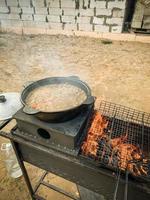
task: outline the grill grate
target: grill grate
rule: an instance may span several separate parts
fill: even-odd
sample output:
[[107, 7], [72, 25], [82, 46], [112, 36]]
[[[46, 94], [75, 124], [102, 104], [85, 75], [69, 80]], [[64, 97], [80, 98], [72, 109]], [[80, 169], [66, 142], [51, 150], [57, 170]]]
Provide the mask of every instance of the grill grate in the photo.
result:
[[[85, 153], [86, 152], [82, 149], [82, 154], [99, 163], [107, 167], [119, 170], [127, 171], [131, 174], [135, 176], [145, 177], [150, 177], [150, 114], [139, 111], [120, 105], [104, 101], [102, 101], [98, 110], [98, 111], [107, 122], [107, 126], [103, 130], [103, 134], [95, 139], [98, 145], [94, 144], [96, 146], [89, 147], [92, 149], [95, 147], [97, 152], [96, 155], [91, 154], [90, 151]], [[100, 130], [100, 124], [99, 120], [92, 130], [94, 135]], [[86, 141], [83, 142], [83, 147]], [[93, 122], [91, 119], [91, 123]]]
[[127, 141], [131, 144], [137, 145], [143, 150], [150, 154], [150, 114], [148, 113], [143, 112], [130, 108], [120, 105], [104, 101], [102, 101], [98, 110], [109, 121], [108, 126], [108, 130], [112, 127], [112, 122], [114, 119], [114, 123], [112, 129], [111, 138], [115, 138], [122, 135], [126, 133], [128, 134], [128, 138]]

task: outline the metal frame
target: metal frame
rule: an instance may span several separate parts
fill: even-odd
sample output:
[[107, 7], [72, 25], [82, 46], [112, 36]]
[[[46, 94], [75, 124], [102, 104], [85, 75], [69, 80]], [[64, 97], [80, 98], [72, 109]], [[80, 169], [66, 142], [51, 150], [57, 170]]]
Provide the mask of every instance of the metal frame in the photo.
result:
[[25, 180], [26, 184], [28, 188], [28, 190], [31, 196], [32, 200], [45, 200], [44, 198], [36, 194], [36, 193], [41, 185], [43, 185], [48, 188], [56, 191], [59, 193], [60, 193], [74, 200], [80, 200], [80, 198], [78, 198], [71, 194], [54, 185], [48, 183], [44, 181], [45, 177], [49, 174], [48, 173], [46, 170], [43, 174], [40, 179], [37, 183], [35, 187], [36, 188], [33, 188], [27, 171], [25, 166], [24, 163], [23, 159], [18, 148], [18, 144], [12, 140], [11, 139], [11, 143], [15, 152], [17, 159], [23, 174], [23, 176]]
[[[41, 184], [45, 186], [61, 193], [66, 194], [66, 192], [61, 190], [58, 188], [44, 182], [44, 177], [47, 173], [43, 175], [38, 183], [34, 189], [33, 188], [26, 169], [24, 165], [24, 161], [34, 165], [49, 172], [51, 172], [57, 175], [75, 183], [79, 186], [80, 185], [91, 190], [95, 192], [93, 194], [97, 193], [104, 195], [106, 199], [131, 200], [134, 198], [137, 200], [145, 200], [149, 199], [150, 195], [150, 184], [146, 183], [147, 184], [140, 183], [130, 180], [128, 182], [128, 175], [125, 181], [121, 175], [116, 177], [110, 170], [103, 169], [98, 166], [94, 166], [92, 163], [88, 162], [87, 158], [85, 159], [79, 156], [75, 157], [67, 155], [61, 152], [58, 152], [54, 150], [24, 139], [14, 135], [13, 132], [7, 133], [0, 131], [0, 135], [6, 138], [11, 140], [13, 146], [19, 163], [23, 173], [28, 189], [33, 200], [43, 200], [43, 197], [38, 196], [36, 193]], [[102, 199], [100, 198], [92, 197], [92, 198], [87, 195], [85, 199], [87, 200], [91, 200]], [[50, 166], [49, 163], [54, 163]], [[44, 158], [48, 158], [45, 160]]]
[[[81, 187], [78, 185], [77, 184], [77, 189], [79, 194], [79, 198], [78, 198], [74, 195], [52, 184], [48, 183], [45, 181], [44, 180], [46, 176], [47, 176], [49, 172], [47, 171], [45, 171], [42, 175], [34, 188], [33, 187], [29, 177], [28, 173], [24, 164], [24, 161], [18, 147], [18, 143], [10, 139], [12, 145], [14, 150], [19, 164], [22, 171], [23, 175], [25, 181], [29, 192], [32, 199], [33, 200], [46, 200], [43, 197], [37, 194], [36, 194], [41, 185], [42, 185], [57, 192], [74, 200], [100, 200], [100, 195], [96, 193], [85, 188]], [[82, 193], [84, 193], [84, 196], [82, 196]]]
[[[48, 183], [44, 181], [45, 177], [49, 174], [48, 173], [46, 170], [43, 174], [40, 179], [37, 183], [35, 187], [33, 189], [28, 173], [24, 164], [24, 161], [18, 147], [18, 143], [16, 142], [10, 137], [6, 134], [6, 138], [10, 140], [14, 150], [19, 164], [23, 174], [24, 179], [28, 189], [30, 195], [32, 199], [33, 200], [46, 200], [41, 196], [40, 196], [37, 194], [36, 193], [41, 185], [43, 185], [48, 188], [53, 190], [70, 198], [74, 200], [84, 200], [85, 197], [85, 200], [100, 200], [100, 195], [85, 188], [81, 187], [78, 184], [77, 187], [79, 195], [79, 198], [76, 197], [70, 193], [69, 193], [54, 185]], [[82, 198], [79, 192], [84, 193], [84, 197]], [[1, 133], [2, 135], [2, 132]], [[4, 135], [4, 132], [3, 133]]]
[[[65, 191], [58, 187], [48, 183], [44, 181], [44, 178], [48, 175], [48, 171], [44, 172], [40, 179], [36, 185], [35, 188], [33, 188], [27, 171], [25, 166], [24, 163], [22, 156], [19, 151], [17, 142], [14, 142], [11, 138], [10, 140], [14, 150], [19, 164], [22, 171], [23, 175], [25, 181], [29, 192], [32, 199], [33, 200], [45, 200], [44, 198], [36, 194], [36, 193], [41, 185], [44, 185], [46, 187], [56, 191], [70, 198], [75, 200], [79, 200], [81, 198], [77, 198], [73, 195]], [[0, 130], [6, 126], [10, 121], [11, 120], [7, 120], [0, 122]]]
[[[34, 188], [33, 187], [29, 176], [26, 168], [24, 164], [24, 161], [21, 152], [20, 152], [18, 147], [18, 143], [14, 141], [12, 137], [8, 134], [0, 131], [0, 135], [8, 139], [10, 139], [12, 145], [16, 155], [16, 157], [18, 161], [20, 167], [22, 171], [24, 179], [28, 189], [30, 195], [32, 200], [45, 200], [43, 197], [37, 194], [36, 194], [41, 185], [42, 185], [57, 192], [66, 196], [74, 200], [81, 200], [80, 192], [85, 194], [86, 192], [86, 200], [100, 200], [99, 195], [89, 190], [84, 188], [77, 185], [78, 192], [79, 194], [79, 198], [78, 198], [72, 194], [56, 186], [46, 182], [45, 180], [44, 182], [45, 177], [48, 175], [48, 171], [45, 171], [42, 175]], [[0, 130], [4, 128], [10, 121], [11, 120], [8, 120], [0, 122]]]

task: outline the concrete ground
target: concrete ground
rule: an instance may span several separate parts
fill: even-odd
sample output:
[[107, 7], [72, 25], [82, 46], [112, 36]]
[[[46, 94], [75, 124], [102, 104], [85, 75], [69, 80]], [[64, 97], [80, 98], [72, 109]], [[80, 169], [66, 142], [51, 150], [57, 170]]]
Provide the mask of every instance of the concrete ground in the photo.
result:
[[[19, 36], [12, 34], [0, 34], [0, 92], [20, 92], [22, 89], [25, 82], [38, 79], [49, 76], [63, 76], [76, 75], [88, 83], [92, 90], [93, 95], [97, 96], [97, 103], [102, 100], [106, 100], [132, 107], [146, 112], [150, 112], [150, 44], [130, 42], [120, 42], [114, 41], [110, 44], [105, 44], [99, 39], [93, 39], [84, 37], [50, 36]], [[23, 178], [20, 178], [15, 180], [8, 177], [4, 163], [4, 156], [1, 152], [0, 161], [0, 200], [29, 200], [30, 198], [26, 187]], [[50, 174], [50, 180], [55, 184], [59, 185], [67, 190], [72, 192], [78, 196], [78, 193], [75, 185], [69, 182]], [[48, 199], [63, 200], [70, 199], [53, 191], [49, 192], [42, 188], [41, 189], [40, 193], [44, 194]], [[27, 165], [32, 180], [34, 184], [42, 171], [30, 165]], [[0, 137], [0, 145], [7, 140]], [[5, 130], [9, 131], [10, 126]]]

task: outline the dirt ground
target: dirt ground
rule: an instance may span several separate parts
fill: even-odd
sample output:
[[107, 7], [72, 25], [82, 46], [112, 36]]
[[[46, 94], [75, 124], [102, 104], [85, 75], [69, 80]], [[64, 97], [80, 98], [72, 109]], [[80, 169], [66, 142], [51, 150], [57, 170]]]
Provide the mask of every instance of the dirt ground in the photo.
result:
[[[102, 100], [106, 100], [132, 107], [146, 112], [150, 112], [150, 44], [146, 44], [129, 42], [112, 42], [112, 44], [105, 44], [99, 39], [77, 37], [57, 36], [19, 36], [11, 34], [0, 34], [0, 92], [19, 92], [23, 89], [23, 84], [29, 81], [36, 80], [44, 77], [53, 76], [63, 76], [76, 75], [88, 83], [92, 90], [93, 95], [97, 96], [97, 103]], [[29, 200], [30, 198], [26, 187], [23, 178], [20, 178], [16, 180], [12, 179], [7, 175], [4, 163], [4, 155], [0, 152], [0, 200]], [[69, 182], [50, 174], [49, 180], [54, 184], [56, 184], [77, 195], [78, 193], [75, 185]], [[49, 192], [42, 188], [40, 192], [45, 195], [47, 199], [58, 200], [65, 200], [70, 199], [53, 191]], [[30, 165], [27, 165], [31, 179], [34, 184], [42, 172], [38, 169]], [[0, 138], [0, 145], [6, 140]], [[10, 126], [6, 129], [9, 130]]]

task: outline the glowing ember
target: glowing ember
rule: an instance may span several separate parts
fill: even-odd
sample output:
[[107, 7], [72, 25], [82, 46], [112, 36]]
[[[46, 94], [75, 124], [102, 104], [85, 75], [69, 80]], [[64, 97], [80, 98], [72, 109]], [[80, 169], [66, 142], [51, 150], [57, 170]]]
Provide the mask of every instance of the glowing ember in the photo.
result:
[[93, 116], [92, 123], [89, 129], [87, 137], [83, 144], [81, 148], [83, 154], [89, 156], [93, 156], [101, 161], [105, 164], [109, 165], [113, 167], [118, 167], [123, 171], [127, 170], [135, 176], [146, 175], [148, 174], [148, 160], [143, 158], [144, 156], [140, 148], [139, 147], [132, 144], [127, 143], [128, 136], [126, 132], [126, 134], [116, 138], [111, 139], [110, 136], [105, 133], [104, 129], [107, 128], [108, 124], [107, 120], [97, 111], [96, 110]]
[[116, 138], [111, 139], [111, 141], [110, 141], [113, 148], [127, 141], [127, 134], [124, 136], [123, 136]]
[[85, 142], [83, 143], [82, 147], [81, 147], [84, 154], [87, 155], [91, 155], [96, 156], [98, 147], [98, 141], [102, 136], [104, 133], [104, 128], [106, 128], [108, 124], [108, 123], [96, 110], [93, 116], [93, 120], [90, 128], [88, 132], [88, 135]]

